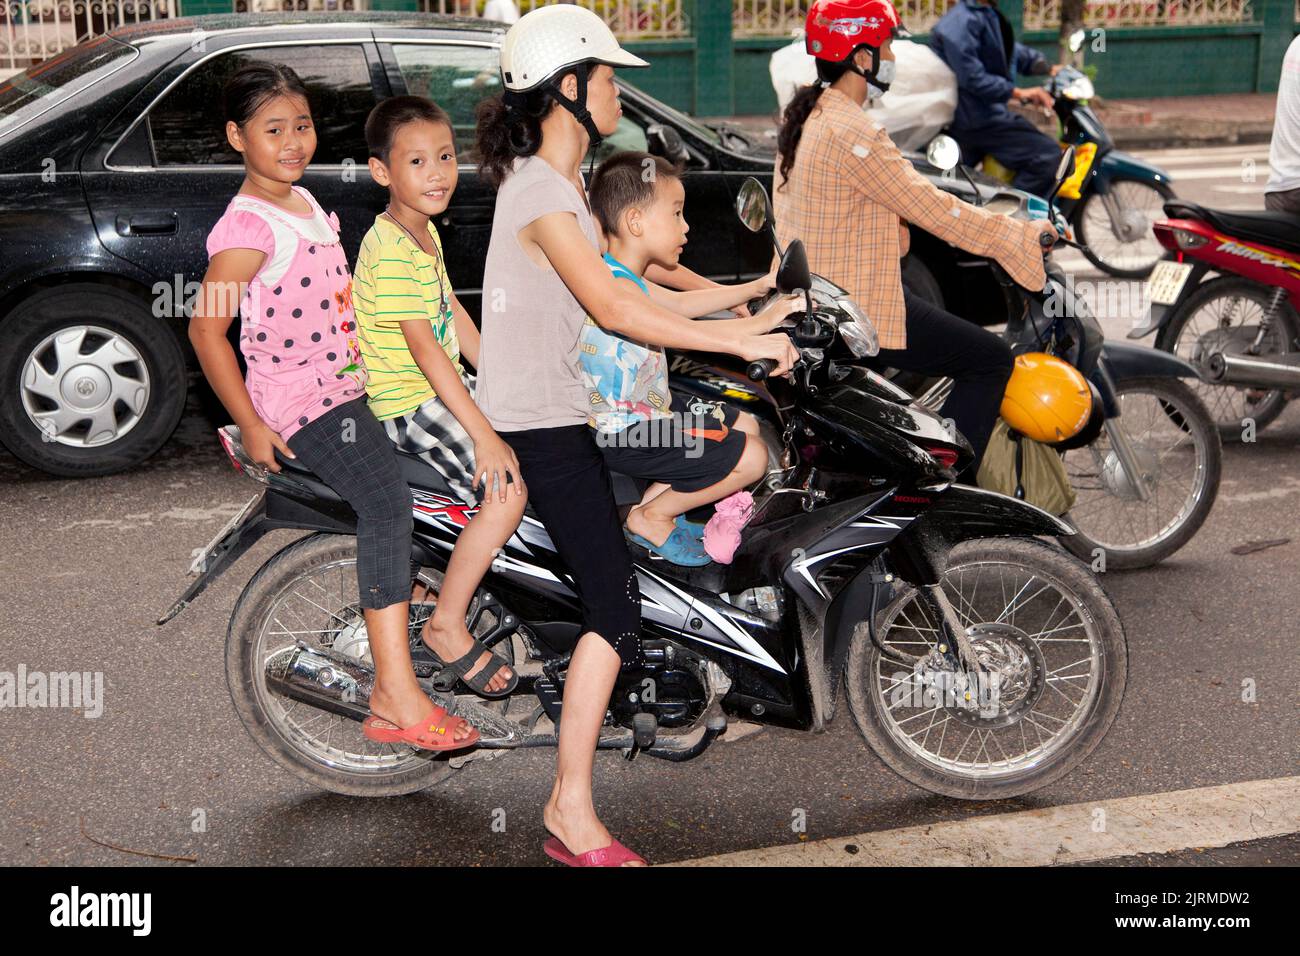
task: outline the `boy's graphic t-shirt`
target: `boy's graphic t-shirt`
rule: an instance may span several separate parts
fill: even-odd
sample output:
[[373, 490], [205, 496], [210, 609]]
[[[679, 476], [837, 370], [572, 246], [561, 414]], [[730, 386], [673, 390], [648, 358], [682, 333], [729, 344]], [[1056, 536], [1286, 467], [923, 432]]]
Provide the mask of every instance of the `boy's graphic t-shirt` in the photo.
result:
[[[590, 403], [590, 425], [605, 433], [618, 433], [638, 422], [671, 416], [667, 358], [663, 349], [642, 344], [604, 329], [589, 316], [581, 332], [579, 360]], [[633, 281], [648, 295], [644, 281], [607, 252], [603, 257], [615, 277]]]
[[308, 202], [313, 212], [303, 216], [252, 196], [236, 194], [206, 239], [209, 258], [234, 247], [264, 252], [264, 261], [240, 299], [241, 327], [239, 345], [247, 364], [246, 384], [256, 413], [286, 441], [303, 426], [327, 412], [331, 407], [364, 395], [366, 373], [358, 350], [347, 259], [340, 240], [337, 214], [325, 212], [307, 190], [297, 185], [290, 187]]
[[444, 264], [439, 234], [430, 220], [427, 228], [436, 253], [430, 257], [397, 225], [384, 216], [378, 216], [362, 242], [354, 273], [354, 302], [360, 329], [361, 351], [368, 371], [367, 390], [370, 408], [379, 421], [409, 414], [436, 394], [407, 345], [400, 323], [423, 318], [430, 322], [434, 335], [459, 373], [464, 376], [451, 305], [452, 289]]

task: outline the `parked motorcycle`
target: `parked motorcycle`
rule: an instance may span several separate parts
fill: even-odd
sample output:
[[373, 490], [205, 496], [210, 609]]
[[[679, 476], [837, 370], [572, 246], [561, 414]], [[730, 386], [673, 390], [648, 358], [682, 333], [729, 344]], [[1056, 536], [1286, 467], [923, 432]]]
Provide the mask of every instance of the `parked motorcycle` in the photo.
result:
[[[1047, 286], [1038, 293], [1019, 288], [996, 262], [987, 260], [1005, 296], [1006, 338], [1014, 353], [1047, 352], [1073, 364], [1095, 387], [1101, 411], [1078, 436], [1060, 446], [1066, 474], [1078, 497], [1066, 518], [1078, 532], [1062, 538], [1063, 546], [1090, 563], [1103, 551], [1107, 568], [1124, 569], [1150, 566], [1173, 554], [1195, 535], [1213, 507], [1221, 476], [1221, 442], [1207, 408], [1183, 379], [1198, 380], [1193, 366], [1160, 351], [1107, 341], [1088, 304], [1049, 257]], [[737, 380], [722, 360], [711, 366], [689, 356], [670, 356], [671, 387], [706, 398], [727, 400], [772, 424], [776, 410], [769, 397]], [[917, 396], [915, 404], [937, 411], [950, 393], [951, 380], [895, 375], [895, 380]], [[949, 136], [939, 136], [931, 144], [926, 159], [940, 170], [959, 168], [960, 147]], [[831, 302], [846, 293], [821, 277], [814, 277], [814, 293]], [[1011, 203], [1005, 213], [1016, 217], [1033, 216], [1035, 210]], [[1058, 171], [1058, 187], [1069, 173], [1071, 157], [1068, 147]]]
[[[757, 488], [754, 514], [732, 564], [683, 569], [633, 549], [641, 595], [645, 667], [618, 679], [597, 747], [679, 761], [697, 756], [725, 732], [730, 717], [821, 732], [845, 697], [864, 739], [889, 767], [921, 788], [965, 800], [1025, 794], [1063, 777], [1098, 745], [1118, 712], [1126, 682], [1127, 650], [1122, 624], [1088, 567], [1035, 535], [1069, 535], [1068, 524], [1021, 501], [952, 482], [972, 453], [963, 439], [879, 375], [830, 355], [866, 356], [877, 350], [870, 324], [851, 300], [812, 294], [826, 284], [810, 275], [801, 242], [793, 242], [782, 256], [776, 284], [782, 292], [804, 291], [807, 311], [784, 326], [802, 356], [789, 381], [774, 380], [786, 466]], [[309, 531], [279, 551], [256, 572], [236, 603], [227, 634], [226, 665], [230, 693], [247, 731], [277, 763], [322, 788], [353, 795], [400, 795], [434, 784], [465, 763], [524, 747], [555, 747], [569, 654], [582, 629], [581, 601], [544, 528], [530, 512], [494, 562], [469, 610], [470, 630], [509, 659], [521, 678], [515, 693], [501, 702], [441, 693], [437, 671], [417, 634], [431, 606], [414, 606], [410, 642], [418, 679], [432, 695], [480, 729], [477, 748], [450, 755], [370, 742], [360, 733], [374, 676], [364, 622], [357, 604], [355, 518], [348, 506], [302, 464], [282, 458], [278, 475], [258, 468], [229, 426], [219, 434], [232, 464], [263, 487], [199, 558], [199, 574], [159, 623], [172, 619], [268, 530]], [[412, 555], [432, 602], [457, 536], [477, 507], [456, 499], [436, 472], [419, 458], [398, 454], [414, 500]], [[770, 223], [770, 206], [759, 182], [748, 180], [737, 208], [750, 229]], [[614, 488], [623, 504], [638, 499], [643, 486], [619, 475]], [[751, 379], [766, 380], [770, 363], [750, 365]]]
[[[1152, 225], [1159, 217], [1163, 202], [1175, 198], [1168, 172], [1114, 147], [1114, 143], [1089, 103], [1096, 93], [1090, 77], [1074, 67], [1068, 65], [1046, 81], [1045, 88], [1054, 98], [1060, 144], [1075, 147], [1075, 170], [1058, 191], [1058, 204], [1074, 229], [1083, 253], [1099, 269], [1116, 277], [1141, 278], [1149, 274], [1163, 253], [1152, 235]], [[982, 172], [1010, 184], [1015, 174], [988, 155], [981, 163]], [[1071, 37], [1071, 48], [1077, 52], [1083, 41], [1083, 31], [1078, 31]]]
[[1145, 323], [1130, 330], [1129, 338], [1140, 338], [1157, 331], [1156, 347], [1192, 362], [1203, 380], [1195, 386], [1209, 408], [1224, 439], [1240, 440], [1248, 419], [1260, 430], [1277, 418], [1300, 383], [1300, 217], [1282, 212], [1222, 211], [1176, 200], [1163, 207], [1167, 218], [1154, 226], [1154, 235], [1168, 252], [1152, 273], [1149, 285], [1151, 312]]

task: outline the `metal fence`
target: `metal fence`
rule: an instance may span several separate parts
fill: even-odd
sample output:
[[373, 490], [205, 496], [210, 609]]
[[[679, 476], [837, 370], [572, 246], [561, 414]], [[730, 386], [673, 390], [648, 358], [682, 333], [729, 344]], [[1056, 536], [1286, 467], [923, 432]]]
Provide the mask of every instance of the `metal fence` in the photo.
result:
[[[787, 36], [803, 29], [808, 5], [806, 0], [733, 0], [733, 35], [749, 37]], [[952, 0], [896, 0], [895, 5], [905, 26], [913, 32], [927, 32], [947, 10]]]
[[[1089, 0], [1085, 7], [1084, 25], [1102, 27], [1183, 26], [1246, 23], [1254, 20], [1251, 0]], [[1023, 11], [1023, 27], [1028, 30], [1051, 30], [1060, 26], [1060, 0], [1025, 0]]]
[[82, 41], [125, 25], [178, 16], [178, 0], [0, 0], [0, 71], [8, 73], [23, 69]]

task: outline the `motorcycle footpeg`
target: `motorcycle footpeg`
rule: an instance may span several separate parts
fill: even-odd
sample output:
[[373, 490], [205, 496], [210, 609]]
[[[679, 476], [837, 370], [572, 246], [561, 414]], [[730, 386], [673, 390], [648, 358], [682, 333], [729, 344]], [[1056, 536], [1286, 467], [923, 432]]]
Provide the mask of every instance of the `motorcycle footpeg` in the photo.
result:
[[641, 712], [633, 715], [633, 731], [635, 748], [645, 749], [653, 746], [657, 738], [658, 722], [654, 713]]

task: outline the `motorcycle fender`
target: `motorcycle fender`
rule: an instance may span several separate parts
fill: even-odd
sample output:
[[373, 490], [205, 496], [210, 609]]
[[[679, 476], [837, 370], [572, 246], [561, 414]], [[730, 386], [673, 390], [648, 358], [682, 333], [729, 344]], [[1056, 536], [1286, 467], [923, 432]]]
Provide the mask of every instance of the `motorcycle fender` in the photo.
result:
[[1021, 500], [973, 486], [954, 484], [938, 496], [933, 506], [917, 519], [900, 537], [921, 531], [937, 531], [946, 539], [954, 542], [971, 538], [1007, 536], [1052, 536], [1073, 535], [1076, 531], [1070, 524], [1042, 509]]
[[1199, 378], [1195, 367], [1184, 360], [1162, 350], [1107, 340], [1103, 345], [1097, 372], [1103, 365], [1111, 382], [1117, 385], [1127, 380], [1144, 377]]
[[1149, 181], [1171, 186], [1172, 180], [1168, 173], [1156, 166], [1128, 153], [1113, 149], [1104, 153], [1096, 167], [1096, 173], [1093, 183], [1095, 189], [1102, 193], [1108, 192], [1111, 178], [1126, 178]]
[[191, 572], [198, 571], [197, 576], [174, 603], [157, 621], [157, 625], [164, 625], [186, 608], [189, 604], [265, 534], [278, 525], [267, 518], [265, 493], [252, 499], [218, 534], [208, 546], [195, 556]]

